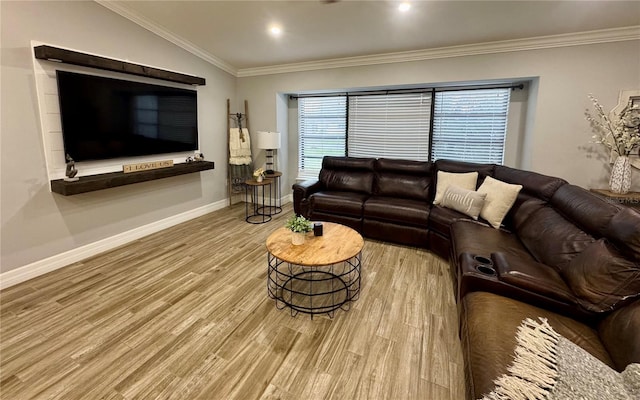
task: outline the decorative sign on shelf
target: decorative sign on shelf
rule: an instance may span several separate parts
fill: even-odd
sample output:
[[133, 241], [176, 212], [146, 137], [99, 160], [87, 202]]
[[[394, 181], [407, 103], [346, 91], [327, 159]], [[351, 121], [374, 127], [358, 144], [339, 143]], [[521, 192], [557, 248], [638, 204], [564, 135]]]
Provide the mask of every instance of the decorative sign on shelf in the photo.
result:
[[123, 165], [123, 172], [126, 173], [136, 172], [169, 167], [173, 167], [173, 160], [164, 160], [162, 161], [158, 161], [146, 162], [134, 164]]

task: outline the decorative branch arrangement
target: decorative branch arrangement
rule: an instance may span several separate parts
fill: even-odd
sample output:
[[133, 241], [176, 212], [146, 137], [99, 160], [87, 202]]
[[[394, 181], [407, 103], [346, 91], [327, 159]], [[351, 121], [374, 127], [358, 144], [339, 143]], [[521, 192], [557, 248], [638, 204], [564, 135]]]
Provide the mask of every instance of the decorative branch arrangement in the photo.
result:
[[626, 107], [616, 119], [614, 115], [607, 114], [596, 98], [591, 94], [587, 97], [591, 100], [596, 111], [596, 116], [594, 116], [587, 110], [585, 114], [586, 118], [590, 123], [595, 134], [592, 136], [594, 143], [604, 145], [619, 156], [628, 156], [636, 147], [640, 146], [640, 109], [636, 108]]

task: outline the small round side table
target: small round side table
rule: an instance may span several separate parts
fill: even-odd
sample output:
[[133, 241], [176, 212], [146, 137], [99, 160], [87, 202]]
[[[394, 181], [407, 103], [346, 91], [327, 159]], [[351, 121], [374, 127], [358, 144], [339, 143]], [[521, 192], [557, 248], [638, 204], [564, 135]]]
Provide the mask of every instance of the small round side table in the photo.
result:
[[278, 214], [282, 212], [281, 195], [281, 180], [282, 172], [276, 171], [272, 173], [268, 173], [264, 175], [268, 179], [272, 179], [274, 183], [274, 192], [275, 200], [273, 200], [273, 205], [260, 207], [260, 212], [264, 212], [264, 209], [268, 209], [266, 213], [270, 215]]
[[[262, 183], [253, 179], [249, 179], [245, 181], [245, 221], [254, 224], [260, 224], [268, 222], [272, 219], [271, 214], [262, 212], [260, 212], [260, 209], [272, 207], [272, 179], [263, 179]], [[249, 194], [251, 191], [251, 200], [252, 206], [250, 211], [249, 207]], [[261, 206], [258, 202], [258, 198], [261, 191]], [[265, 191], [268, 189], [269, 196], [265, 196]], [[268, 199], [268, 206], [265, 200], [265, 198]]]

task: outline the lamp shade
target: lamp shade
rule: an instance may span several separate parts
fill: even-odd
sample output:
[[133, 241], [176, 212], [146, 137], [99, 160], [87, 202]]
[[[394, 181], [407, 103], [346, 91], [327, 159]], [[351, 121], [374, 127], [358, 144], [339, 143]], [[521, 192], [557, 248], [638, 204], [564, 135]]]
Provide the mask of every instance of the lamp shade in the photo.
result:
[[260, 149], [280, 149], [280, 132], [257, 131], [257, 147]]

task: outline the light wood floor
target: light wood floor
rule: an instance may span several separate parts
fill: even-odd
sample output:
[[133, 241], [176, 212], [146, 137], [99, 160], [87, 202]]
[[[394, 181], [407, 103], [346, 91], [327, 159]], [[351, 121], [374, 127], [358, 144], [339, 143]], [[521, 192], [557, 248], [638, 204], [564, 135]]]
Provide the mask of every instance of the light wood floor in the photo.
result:
[[458, 337], [456, 312], [447, 263], [426, 251], [367, 240], [363, 252], [362, 293], [349, 312], [338, 311], [333, 319], [301, 314], [292, 318], [288, 310], [278, 310], [266, 294], [266, 237], [292, 213], [290, 204], [269, 224], [251, 225], [244, 222], [244, 205], [238, 204], [231, 209], [217, 211], [0, 292], [0, 398], [9, 400], [30, 399], [243, 399], [342, 399], [401, 399], [456, 400], [464, 398], [462, 358]]

